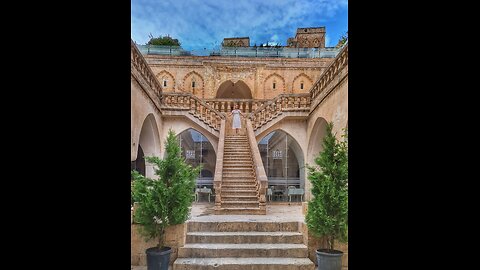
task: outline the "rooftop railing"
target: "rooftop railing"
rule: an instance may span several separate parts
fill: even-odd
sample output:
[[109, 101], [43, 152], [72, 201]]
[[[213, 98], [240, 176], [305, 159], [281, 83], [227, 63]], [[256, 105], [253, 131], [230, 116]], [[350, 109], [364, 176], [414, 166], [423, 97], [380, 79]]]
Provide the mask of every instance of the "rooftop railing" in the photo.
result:
[[278, 47], [222, 47], [215, 49], [207, 49], [207, 48], [196, 50], [185, 50], [179, 46], [169, 46], [147, 45], [136, 45], [142, 54], [151, 55], [189, 56], [216, 56], [239, 57], [262, 57], [285, 58], [335, 58], [340, 50], [341, 49], [333, 47], [321, 48], [300, 48]]

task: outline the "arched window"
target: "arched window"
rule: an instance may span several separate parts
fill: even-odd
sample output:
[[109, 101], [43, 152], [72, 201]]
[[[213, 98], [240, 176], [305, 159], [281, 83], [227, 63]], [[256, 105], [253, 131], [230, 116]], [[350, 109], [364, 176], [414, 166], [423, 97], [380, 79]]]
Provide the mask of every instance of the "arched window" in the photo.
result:
[[297, 188], [304, 188], [304, 163], [302, 151], [294, 138], [288, 134], [280, 130], [278, 130], [270, 133], [261, 140], [258, 145], [260, 153], [267, 177], [269, 187], [273, 186], [273, 190], [282, 191], [284, 195], [289, 186], [294, 186]]
[[195, 167], [201, 165], [202, 169], [196, 181], [197, 187], [201, 187], [205, 186], [213, 188], [213, 176], [215, 171], [216, 159], [216, 155], [212, 145], [204, 135], [199, 132], [191, 128], [184, 131], [177, 135], [182, 152], [182, 157], [184, 157], [186, 162], [191, 165]]

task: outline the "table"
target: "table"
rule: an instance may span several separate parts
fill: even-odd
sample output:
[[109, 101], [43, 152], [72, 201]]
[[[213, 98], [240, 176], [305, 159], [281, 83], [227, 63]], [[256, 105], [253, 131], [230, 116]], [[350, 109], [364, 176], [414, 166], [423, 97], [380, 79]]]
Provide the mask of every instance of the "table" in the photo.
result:
[[301, 197], [302, 202], [303, 201], [304, 189], [300, 188], [288, 188], [288, 195], [290, 203], [291, 201], [291, 196], [298, 195], [302, 196]]
[[204, 187], [205, 188], [197, 188], [195, 192], [195, 199], [197, 203], [199, 200], [199, 195], [203, 193], [203, 194], [207, 194], [209, 203], [210, 201], [210, 196], [212, 193], [212, 189]]

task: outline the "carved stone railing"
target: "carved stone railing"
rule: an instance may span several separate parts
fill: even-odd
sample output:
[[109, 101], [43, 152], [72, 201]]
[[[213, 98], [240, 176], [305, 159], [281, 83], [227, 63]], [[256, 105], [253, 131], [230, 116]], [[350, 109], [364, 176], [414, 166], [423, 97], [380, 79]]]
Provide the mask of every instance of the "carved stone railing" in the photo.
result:
[[204, 99], [205, 102], [220, 112], [230, 112], [235, 105], [239, 105], [240, 110], [245, 113], [249, 113], [254, 111], [261, 107], [264, 103], [269, 100], [253, 99]]
[[327, 87], [339, 74], [339, 72], [343, 70], [348, 64], [348, 42], [338, 54], [332, 63], [328, 66], [326, 70], [321, 76], [314, 84], [310, 90], [312, 102], [319, 97], [322, 93]]
[[220, 113], [212, 107], [206, 103], [190, 93], [163, 93], [162, 110], [181, 111], [187, 111], [200, 120], [218, 132], [220, 130], [221, 120], [225, 118], [224, 114]]
[[[161, 101], [162, 97], [162, 89], [161, 85], [155, 76], [153, 72], [142, 55], [133, 41], [131, 39], [131, 68], [136, 70], [142, 78], [154, 93], [157, 98]], [[146, 93], [150, 95], [152, 93]]]
[[268, 185], [268, 181], [263, 164], [258, 147], [253, 130], [252, 123], [250, 119], [246, 119], [247, 136], [251, 151], [254, 168], [254, 175], [256, 179], [257, 183], [257, 190], [259, 197], [259, 207], [261, 211], [266, 211], [266, 190]]
[[278, 116], [284, 112], [308, 112], [310, 109], [310, 101], [311, 101], [309, 93], [304, 93], [302, 94], [282, 94], [271, 100], [267, 102], [265, 102], [263, 106], [252, 112], [249, 116], [253, 125], [253, 129], [256, 130], [274, 118]]
[[220, 123], [220, 132], [218, 144], [217, 149], [217, 158], [215, 168], [214, 182], [215, 196], [215, 208], [216, 210], [220, 210], [221, 206], [221, 189], [223, 170], [224, 143], [225, 141], [225, 119], [222, 119]]

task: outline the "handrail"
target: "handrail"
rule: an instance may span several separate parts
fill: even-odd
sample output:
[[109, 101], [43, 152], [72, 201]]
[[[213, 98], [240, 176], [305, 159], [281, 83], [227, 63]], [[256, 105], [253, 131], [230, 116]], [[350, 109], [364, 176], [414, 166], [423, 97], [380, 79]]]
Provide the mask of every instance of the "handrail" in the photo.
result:
[[270, 100], [262, 99], [228, 99], [222, 98], [218, 99], [216, 98], [214, 99], [203, 99], [206, 103], [210, 105], [220, 112], [230, 112], [232, 107], [234, 107], [234, 105], [238, 105], [240, 110], [243, 112], [248, 113], [257, 109], [262, 106], [266, 102]]
[[323, 91], [336, 76], [338, 72], [342, 70], [348, 63], [348, 43], [343, 46], [343, 47], [334, 60], [329, 65], [326, 70], [314, 84], [309, 91], [312, 101], [320, 95]]
[[164, 99], [163, 97], [162, 108], [164, 110], [183, 110], [188, 111], [205, 123], [213, 128], [218, 131], [220, 127], [220, 120], [225, 119], [225, 115], [219, 112], [211, 106], [206, 103], [194, 95], [190, 93], [163, 93]]
[[256, 177], [258, 190], [259, 200], [259, 207], [261, 211], [266, 211], [266, 190], [268, 185], [268, 181], [263, 164], [253, 130], [251, 120], [247, 118], [246, 121], [247, 136], [251, 151], [253, 164], [255, 169], [254, 172]]
[[157, 96], [161, 102], [162, 96], [162, 89], [161, 85], [155, 76], [153, 72], [140, 52], [135, 43], [131, 39], [131, 63], [133, 67], [137, 70], [150, 87], [155, 92]]
[[214, 178], [215, 200], [215, 208], [216, 210], [220, 210], [221, 206], [221, 188], [222, 184], [223, 166], [224, 147], [225, 135], [225, 119], [222, 119], [220, 125], [220, 132], [218, 144], [217, 149], [217, 156], [215, 172]]
[[265, 104], [253, 112], [249, 114], [249, 119], [251, 119], [253, 123], [254, 130], [259, 128], [266, 123], [284, 112], [293, 111], [309, 111], [310, 107], [310, 93], [303, 93], [299, 94], [281, 94], [269, 101], [264, 103]]

